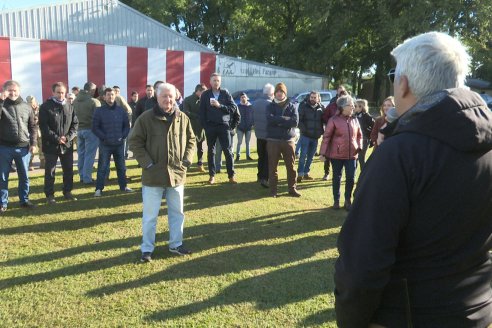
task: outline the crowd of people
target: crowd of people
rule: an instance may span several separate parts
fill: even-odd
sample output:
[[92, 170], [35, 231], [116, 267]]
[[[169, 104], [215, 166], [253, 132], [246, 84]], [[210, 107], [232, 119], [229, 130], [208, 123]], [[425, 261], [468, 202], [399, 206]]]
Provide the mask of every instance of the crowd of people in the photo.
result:
[[[204, 172], [204, 140], [207, 145], [208, 184], [214, 184], [222, 153], [225, 159], [229, 184], [239, 183], [234, 163], [240, 160], [242, 140], [246, 142], [246, 159], [251, 161], [250, 140], [253, 128], [257, 139], [257, 177], [260, 185], [269, 189], [272, 197], [278, 197], [278, 165], [282, 158], [287, 174], [288, 196], [301, 197], [298, 187], [304, 180], [312, 180], [311, 167], [316, 152], [324, 163], [324, 181], [332, 173], [333, 209], [340, 209], [342, 170], [346, 178], [343, 207], [349, 212], [338, 239], [339, 257], [336, 263], [335, 292], [337, 323], [340, 327], [399, 327], [403, 326], [462, 327], [488, 326], [492, 321], [491, 261], [488, 252], [492, 246], [492, 183], [492, 115], [478, 95], [464, 88], [469, 58], [462, 44], [448, 35], [432, 32], [408, 40], [392, 51], [398, 66], [389, 75], [396, 96], [386, 98], [380, 108], [381, 116], [374, 120], [369, 113], [367, 100], [352, 98], [342, 85], [326, 109], [321, 105], [319, 93], [313, 90], [297, 109], [289, 99], [285, 83], [265, 84], [262, 98], [251, 104], [245, 94], [241, 94], [238, 106], [229, 92], [221, 86], [221, 74], [213, 73], [210, 78], [210, 90], [203, 84], [197, 85], [193, 94], [183, 99], [174, 85], [160, 81], [146, 87], [146, 95], [140, 99], [137, 92], [132, 92], [129, 103], [119, 95], [119, 88], [96, 87], [95, 83], [87, 82], [82, 89], [72, 88], [72, 97], [63, 82], [53, 83], [51, 96], [40, 107], [32, 95], [23, 100], [19, 83], [11, 80], [3, 84], [0, 117], [0, 173], [1, 213], [7, 212], [8, 202], [8, 180], [12, 162], [17, 166], [20, 207], [31, 208], [35, 206], [29, 199], [28, 170], [35, 147], [42, 144], [44, 175], [44, 190], [48, 204], [56, 204], [54, 186], [56, 162], [60, 160], [63, 173], [63, 198], [73, 202], [73, 146], [77, 140], [79, 182], [95, 186], [95, 197], [101, 196], [108, 176], [110, 159], [114, 159], [121, 192], [134, 192], [127, 185], [125, 160], [130, 149], [142, 170], [142, 196], [143, 200], [141, 262], [150, 262], [154, 253], [157, 220], [163, 196], [167, 200], [170, 237], [168, 251], [180, 255], [192, 254], [183, 244], [184, 211], [183, 204], [186, 175], [197, 153], [197, 170]], [[355, 174], [358, 163], [364, 170], [353, 200]], [[298, 167], [296, 171], [296, 128], [300, 130]], [[366, 151], [371, 146], [377, 148], [373, 160], [366, 162]], [[96, 181], [92, 179], [94, 160], [99, 149]], [[233, 151], [233, 138], [236, 133], [238, 139], [235, 157]]]

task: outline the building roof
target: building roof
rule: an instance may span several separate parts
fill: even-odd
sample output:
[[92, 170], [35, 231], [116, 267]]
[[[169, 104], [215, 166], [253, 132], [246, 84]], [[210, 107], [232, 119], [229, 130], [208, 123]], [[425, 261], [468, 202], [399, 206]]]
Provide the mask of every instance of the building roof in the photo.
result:
[[181, 34], [128, 6], [116, 0], [80, 0], [15, 10], [3, 10], [0, 14], [0, 36], [19, 38], [71, 41], [127, 46], [172, 50], [213, 52], [211, 49]]

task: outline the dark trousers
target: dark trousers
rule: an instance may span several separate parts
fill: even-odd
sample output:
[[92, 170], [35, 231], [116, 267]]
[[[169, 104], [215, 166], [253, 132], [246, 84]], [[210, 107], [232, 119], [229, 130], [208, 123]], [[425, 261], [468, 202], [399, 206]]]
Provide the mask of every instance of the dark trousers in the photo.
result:
[[270, 139], [267, 143], [268, 158], [269, 164], [269, 182], [270, 190], [272, 194], [277, 194], [278, 176], [278, 164], [281, 157], [283, 157], [286, 168], [287, 174], [287, 180], [289, 191], [296, 189], [296, 182], [297, 174], [295, 168], [295, 141], [270, 141]]
[[259, 180], [268, 180], [269, 176], [268, 167], [268, 161], [267, 140], [265, 139], [257, 139], [257, 145], [258, 163], [257, 167], [258, 171], [257, 176]]
[[363, 142], [363, 147], [359, 153], [358, 154], [358, 159], [360, 167], [361, 172], [365, 164], [365, 161], [366, 153], [368, 149], [370, 141], [370, 139], [365, 139], [364, 137]]
[[199, 140], [196, 141], [197, 149], [197, 164], [198, 166], [202, 166], [203, 164], [202, 160], [204, 151], [203, 150], [203, 144], [204, 140], [199, 141]]
[[325, 175], [329, 175], [330, 171], [330, 159], [326, 158], [324, 164], [324, 173]]
[[349, 159], [345, 160], [337, 159], [331, 159], [332, 166], [333, 170], [332, 182], [333, 194], [334, 201], [338, 202], [340, 198], [340, 190], [342, 174], [342, 169], [345, 168], [345, 180], [346, 178], [345, 187], [345, 194], [344, 192], [345, 201], [351, 200], [355, 174], [357, 163], [357, 159]]
[[216, 148], [215, 146], [217, 137], [225, 157], [228, 176], [230, 179], [235, 175], [233, 163], [232, 142], [232, 138], [229, 127], [225, 125], [220, 125], [218, 126], [209, 126], [205, 129], [207, 141], [208, 149], [207, 156], [208, 162], [209, 176], [215, 176], [215, 154]]
[[100, 143], [99, 148], [99, 153], [96, 186], [96, 190], [103, 190], [106, 177], [109, 175], [111, 154], [114, 160], [117, 172], [118, 183], [121, 190], [125, 190], [127, 186], [126, 175], [126, 168], [124, 154], [124, 144], [118, 145], [105, 145], [102, 143]]
[[71, 192], [73, 188], [73, 148], [69, 148], [64, 154], [51, 154], [45, 153], [45, 164], [44, 187], [44, 192], [46, 197], [54, 195], [54, 189], [56, 165], [59, 158], [62, 167], [63, 175], [63, 194]]

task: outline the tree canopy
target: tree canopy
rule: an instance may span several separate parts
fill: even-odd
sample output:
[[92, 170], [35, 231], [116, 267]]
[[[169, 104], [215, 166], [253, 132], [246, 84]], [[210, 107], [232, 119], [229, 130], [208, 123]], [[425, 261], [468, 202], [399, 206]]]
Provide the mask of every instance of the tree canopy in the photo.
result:
[[122, 0], [128, 5], [222, 54], [326, 75], [333, 84], [343, 83], [351, 86], [354, 92], [359, 92], [362, 77], [369, 74], [374, 76], [374, 99], [382, 99], [388, 92], [386, 73], [393, 65], [390, 51], [408, 37], [430, 31], [442, 31], [461, 38], [468, 47], [472, 58], [472, 75], [492, 82], [492, 2], [488, 0], [450, 0], [446, 1], [414, 0], [361, 0], [357, 1], [347, 0], [272, 0], [268, 1], [252, 0]]

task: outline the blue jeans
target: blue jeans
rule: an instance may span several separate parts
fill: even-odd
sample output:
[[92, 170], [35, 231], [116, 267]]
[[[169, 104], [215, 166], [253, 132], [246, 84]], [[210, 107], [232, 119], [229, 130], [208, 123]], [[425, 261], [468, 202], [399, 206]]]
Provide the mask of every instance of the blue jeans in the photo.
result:
[[77, 143], [78, 163], [77, 163], [80, 180], [84, 183], [92, 183], [92, 175], [93, 167], [97, 150], [99, 145], [99, 140], [97, 136], [89, 129], [78, 130], [77, 137]]
[[142, 185], [143, 208], [142, 225], [142, 233], [143, 235], [141, 247], [141, 252], [153, 252], [155, 245], [156, 230], [157, 220], [163, 196], [165, 197], [168, 208], [169, 240], [169, 248], [174, 248], [182, 246], [184, 221], [183, 201], [184, 193], [184, 185], [173, 187], [153, 187]]
[[124, 190], [127, 186], [126, 175], [126, 170], [124, 154], [124, 144], [118, 145], [105, 145], [101, 143], [99, 146], [99, 155], [97, 173], [96, 190], [104, 190], [104, 183], [106, 178], [109, 173], [110, 165], [110, 159], [112, 154], [114, 160], [117, 172], [118, 182], [120, 190]]
[[331, 159], [333, 174], [332, 179], [333, 197], [336, 202], [340, 200], [340, 189], [342, 173], [342, 168], [345, 167], [345, 172], [346, 180], [344, 198], [345, 196], [345, 200], [351, 200], [354, 183], [355, 172], [357, 165], [357, 160], [353, 159], [342, 160], [338, 159]]
[[28, 170], [30, 159], [32, 155], [29, 151], [29, 147], [12, 147], [0, 145], [0, 191], [1, 207], [7, 207], [8, 203], [8, 182], [12, 160], [14, 161], [17, 169], [18, 181], [18, 193], [21, 204], [25, 203], [30, 199], [28, 198], [29, 192], [29, 185]]
[[297, 172], [299, 177], [302, 177], [310, 172], [310, 167], [312, 163], [314, 155], [316, 151], [318, 144], [318, 139], [311, 138], [301, 135], [297, 145], [300, 145], [300, 154], [298, 168]]
[[241, 146], [243, 139], [243, 137], [245, 137], [246, 149], [246, 156], [249, 157], [250, 157], [250, 144], [251, 134], [251, 130], [246, 131], [244, 132], [238, 129], [237, 130], [237, 137], [238, 141], [237, 144], [237, 148], [236, 157], [239, 158], [240, 156], [241, 150]]
[[216, 145], [216, 151], [214, 160], [215, 164], [215, 170], [216, 172], [220, 172], [222, 167], [222, 146], [221, 148], [220, 143], [217, 138]]

